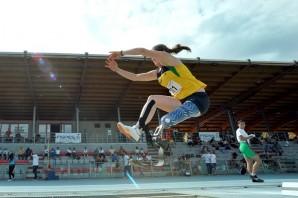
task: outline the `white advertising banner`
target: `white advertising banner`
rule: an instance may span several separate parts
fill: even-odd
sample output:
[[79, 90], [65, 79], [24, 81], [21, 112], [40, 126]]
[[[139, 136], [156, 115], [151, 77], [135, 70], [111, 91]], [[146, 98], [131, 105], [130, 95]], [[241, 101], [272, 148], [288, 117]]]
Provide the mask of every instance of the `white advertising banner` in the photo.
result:
[[219, 132], [199, 132], [199, 136], [201, 140], [206, 142], [212, 140], [210, 139], [214, 138], [214, 140], [219, 141], [220, 139]]
[[55, 143], [81, 143], [81, 133], [56, 133], [55, 136]]

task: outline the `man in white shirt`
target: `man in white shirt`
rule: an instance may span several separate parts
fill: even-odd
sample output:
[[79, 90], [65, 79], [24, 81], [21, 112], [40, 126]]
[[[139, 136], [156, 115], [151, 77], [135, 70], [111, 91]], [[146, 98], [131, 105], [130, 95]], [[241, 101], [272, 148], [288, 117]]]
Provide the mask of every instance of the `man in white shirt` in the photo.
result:
[[86, 146], [85, 145], [83, 152], [84, 159], [88, 158], [88, 150]]
[[125, 153], [123, 157], [124, 163], [124, 176], [128, 176], [127, 175], [131, 176], [131, 160], [132, 160], [130, 156], [126, 153]]
[[60, 148], [58, 146], [56, 149], [56, 154], [57, 158], [61, 159], [60, 158]]
[[140, 148], [136, 147], [135, 152], [136, 155], [139, 154], [139, 149]]
[[32, 156], [32, 164], [34, 176], [34, 179], [37, 179], [37, 172], [39, 164], [39, 158], [37, 154], [35, 152]]
[[253, 134], [248, 135], [244, 129], [245, 127], [245, 122], [241, 120], [239, 120], [238, 123], [238, 127], [239, 127], [236, 132], [237, 140], [239, 143], [240, 144], [239, 149], [240, 151], [243, 155], [246, 161], [247, 167], [247, 172], [250, 173], [250, 176], [252, 180], [252, 182], [263, 182], [265, 181], [257, 177], [256, 173], [258, 168], [261, 164], [262, 163], [260, 158], [255, 152], [251, 150], [247, 142], [250, 139], [255, 137], [255, 135]]
[[111, 155], [113, 155], [115, 151], [113, 147], [114, 146], [110, 146], [110, 147], [109, 151]]
[[100, 154], [105, 154], [105, 152], [103, 148], [101, 146], [100, 148]]
[[208, 175], [211, 175], [212, 173], [211, 157], [211, 155], [209, 149], [208, 148], [207, 153], [206, 153], [201, 156], [202, 160], [203, 158], [206, 166], [206, 167]]

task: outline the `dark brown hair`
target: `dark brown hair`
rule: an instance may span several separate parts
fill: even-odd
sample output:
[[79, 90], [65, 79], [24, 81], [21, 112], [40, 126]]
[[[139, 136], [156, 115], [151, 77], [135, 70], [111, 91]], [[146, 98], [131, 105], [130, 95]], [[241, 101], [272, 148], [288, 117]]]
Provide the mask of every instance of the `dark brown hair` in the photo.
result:
[[242, 120], [238, 120], [237, 124], [238, 122], [238, 124], [243, 123], [244, 123], [246, 122]]
[[189, 47], [185, 46], [183, 46], [179, 44], [176, 45], [172, 48], [171, 49], [166, 46], [167, 45], [161, 44], [157, 44], [159, 45], [155, 45], [152, 49], [158, 51], [164, 51], [170, 53], [178, 54], [179, 52], [183, 50], [187, 50], [187, 51], [191, 52], [191, 49]]

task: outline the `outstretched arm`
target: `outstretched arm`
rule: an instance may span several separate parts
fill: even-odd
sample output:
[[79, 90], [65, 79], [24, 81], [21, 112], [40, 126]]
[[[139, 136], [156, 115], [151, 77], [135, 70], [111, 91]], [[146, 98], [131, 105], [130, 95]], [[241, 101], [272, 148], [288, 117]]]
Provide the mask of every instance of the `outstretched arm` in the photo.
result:
[[160, 51], [150, 50], [143, 48], [133, 48], [133, 49], [121, 51], [111, 51], [109, 56], [108, 59], [115, 59], [125, 55], [142, 55], [146, 57], [153, 58], [157, 60], [163, 65], [168, 65], [175, 66], [181, 64], [181, 61], [175, 57], [170, 54], [166, 52]]
[[106, 67], [115, 72], [121, 76], [129, 80], [134, 81], [152, 81], [157, 79], [157, 70], [153, 70], [145, 73], [136, 74], [122, 69], [118, 67], [118, 65], [116, 61], [111, 59], [108, 59], [107, 58], [105, 67]]
[[245, 141], [255, 137], [255, 135], [253, 134], [249, 134], [251, 135], [245, 136], [241, 135], [239, 136], [241, 141]]

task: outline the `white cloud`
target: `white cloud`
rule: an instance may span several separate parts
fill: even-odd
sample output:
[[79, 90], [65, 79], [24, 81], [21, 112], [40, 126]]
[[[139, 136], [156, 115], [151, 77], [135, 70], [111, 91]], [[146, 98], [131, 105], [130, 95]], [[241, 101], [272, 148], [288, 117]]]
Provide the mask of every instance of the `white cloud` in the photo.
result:
[[180, 57], [226, 59], [248, 59], [291, 60], [297, 57], [298, 47], [297, 39], [298, 29], [297, 15], [298, 2], [290, 0], [273, 1], [249, 0], [238, 1], [230, 0], [225, 1], [191, 0], [172, 0], [168, 1], [162, 0], [97, 0], [78, 0], [74, 1], [64, 0], [52, 0], [48, 1], [30, 0], [25, 1], [19, 0], [12, 0], [8, 1], [0, 1], [0, 51], [20, 52], [24, 50], [37, 52], [82, 53], [87, 52], [95, 54], [106, 54], [111, 50], [124, 49], [136, 47], [144, 47], [149, 48], [158, 43], [164, 43], [172, 47], [177, 43], [186, 44], [192, 48], [193, 53], [181, 53]]

